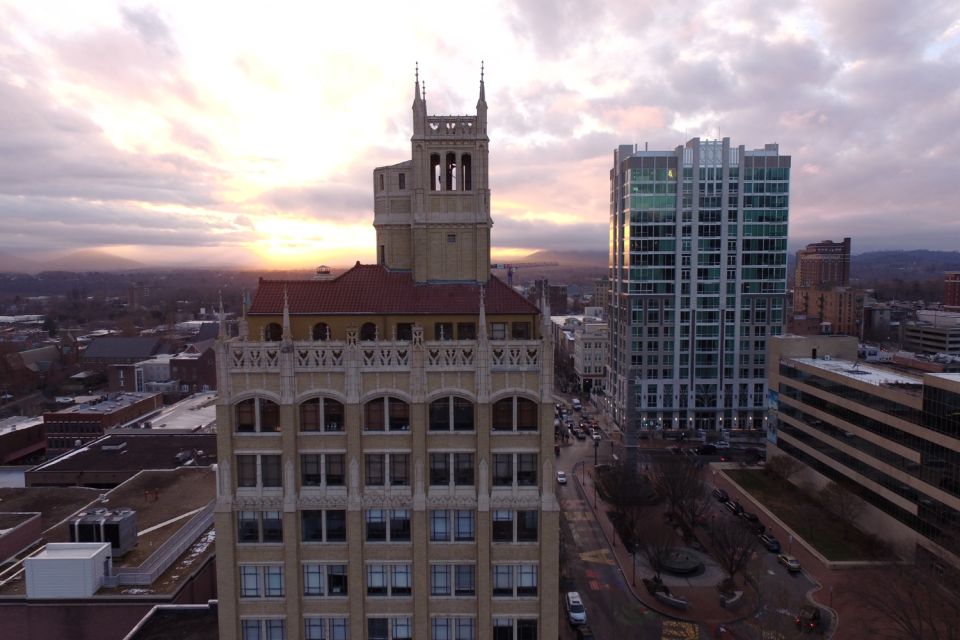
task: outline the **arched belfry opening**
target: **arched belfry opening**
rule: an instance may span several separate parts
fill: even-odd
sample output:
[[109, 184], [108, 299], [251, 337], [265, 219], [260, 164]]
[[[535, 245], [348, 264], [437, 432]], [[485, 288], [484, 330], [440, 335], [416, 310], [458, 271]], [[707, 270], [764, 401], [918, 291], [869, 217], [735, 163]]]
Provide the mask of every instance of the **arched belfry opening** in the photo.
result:
[[440, 155], [434, 152], [430, 157], [430, 174], [431, 178], [430, 183], [430, 191], [437, 191], [442, 190], [441, 184]]
[[448, 152], [446, 155], [446, 174], [445, 178], [446, 188], [447, 191], [457, 191], [457, 165], [456, 154], [452, 152]]
[[462, 190], [471, 191], [473, 187], [472, 184], [472, 174], [471, 155], [468, 153], [464, 153], [461, 157], [461, 170]]

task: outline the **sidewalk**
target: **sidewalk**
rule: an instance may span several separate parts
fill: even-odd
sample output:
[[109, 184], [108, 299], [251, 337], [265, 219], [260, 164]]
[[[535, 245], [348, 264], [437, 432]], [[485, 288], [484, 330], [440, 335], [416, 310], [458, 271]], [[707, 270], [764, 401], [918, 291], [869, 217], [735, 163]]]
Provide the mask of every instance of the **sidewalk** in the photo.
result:
[[650, 596], [641, 579], [652, 577], [644, 574], [642, 569], [637, 572], [635, 586], [633, 582], [633, 558], [616, 536], [614, 527], [608, 516], [606, 505], [598, 495], [594, 507], [594, 481], [592, 471], [592, 465], [588, 465], [590, 471], [581, 483], [580, 474], [572, 474], [577, 485], [600, 527], [628, 587], [635, 598], [645, 606], [667, 617], [682, 621], [706, 624], [715, 627], [720, 624], [729, 624], [751, 615], [756, 607], [756, 598], [751, 591], [744, 594], [744, 601], [731, 611], [720, 606], [720, 595], [715, 586], [700, 587], [694, 586], [671, 586], [672, 594], [686, 599], [689, 605], [687, 610], [673, 609]]

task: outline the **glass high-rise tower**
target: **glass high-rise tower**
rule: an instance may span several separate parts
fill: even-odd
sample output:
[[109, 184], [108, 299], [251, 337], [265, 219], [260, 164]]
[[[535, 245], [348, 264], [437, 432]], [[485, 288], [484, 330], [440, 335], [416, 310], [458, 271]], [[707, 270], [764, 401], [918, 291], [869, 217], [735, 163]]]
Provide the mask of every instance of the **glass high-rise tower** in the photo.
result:
[[652, 151], [625, 144], [616, 148], [610, 178], [610, 361], [607, 387], [614, 416], [632, 443], [641, 429], [710, 429], [762, 427], [765, 405], [766, 337], [781, 334], [784, 324], [790, 172], [791, 158], [780, 154], [777, 143], [755, 150], [731, 146], [729, 138], [714, 141], [695, 138], [671, 151]]

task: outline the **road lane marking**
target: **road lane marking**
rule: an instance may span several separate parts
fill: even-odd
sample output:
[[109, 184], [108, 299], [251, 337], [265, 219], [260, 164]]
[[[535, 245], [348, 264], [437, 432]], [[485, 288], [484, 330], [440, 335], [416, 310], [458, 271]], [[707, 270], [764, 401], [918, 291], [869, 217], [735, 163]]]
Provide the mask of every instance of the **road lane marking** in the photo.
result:
[[591, 517], [589, 513], [585, 511], [568, 511], [563, 513], [569, 522], [582, 522], [591, 520]]
[[580, 553], [580, 557], [582, 561], [612, 566], [614, 565], [614, 561], [611, 556], [609, 549], [603, 548], [595, 550]]
[[593, 591], [598, 591], [600, 590], [600, 586], [598, 581], [596, 580], [590, 580], [588, 584], [590, 589]]

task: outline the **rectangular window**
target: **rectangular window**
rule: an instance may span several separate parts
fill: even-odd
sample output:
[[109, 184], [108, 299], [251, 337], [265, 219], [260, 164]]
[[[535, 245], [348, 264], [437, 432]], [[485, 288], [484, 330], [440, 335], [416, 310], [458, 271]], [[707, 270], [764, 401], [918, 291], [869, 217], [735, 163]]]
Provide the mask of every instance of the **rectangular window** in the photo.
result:
[[399, 173], [398, 176], [398, 187], [401, 191], [406, 189], [405, 180], [405, 173]]
[[281, 455], [260, 455], [261, 467], [261, 482], [263, 487], [282, 487]]
[[365, 486], [384, 486], [385, 482], [385, 476], [384, 472], [385, 462], [385, 454], [365, 454]]
[[409, 486], [409, 454], [402, 454], [396, 453], [390, 455], [389, 462], [390, 482], [391, 486]]
[[492, 518], [492, 542], [513, 542], [514, 528], [514, 512], [507, 510], [499, 510], [493, 511]]
[[306, 564], [304, 568], [304, 596], [347, 596], [347, 570], [346, 565], [340, 565]]
[[513, 454], [493, 454], [493, 486], [512, 486], [513, 482]]
[[348, 618], [327, 618], [309, 617], [305, 619], [305, 640], [349, 640], [348, 622]]
[[528, 322], [514, 322], [512, 325], [512, 338], [518, 340], [529, 340], [531, 336], [530, 323]]
[[518, 486], [537, 486], [537, 454], [529, 453], [531, 454], [517, 454], [517, 482]]
[[411, 530], [410, 517], [410, 512], [407, 510], [392, 510], [390, 513], [390, 519], [389, 538], [391, 542], [399, 542], [410, 541]]
[[455, 523], [455, 541], [459, 542], [474, 541], [475, 537], [475, 521], [474, 512], [470, 510], [458, 510], [454, 511]]
[[344, 472], [345, 458], [344, 454], [325, 454], [325, 479], [327, 486], [344, 486]]
[[265, 597], [274, 597], [279, 598], [284, 597], [284, 590], [283, 567], [280, 565], [269, 565], [264, 567], [264, 571]]
[[434, 339], [438, 341], [443, 340], [453, 340], [455, 336], [454, 337], [453, 323], [447, 322], [436, 322], [434, 330]]
[[383, 542], [387, 541], [387, 534], [386, 511], [377, 509], [366, 510], [365, 522], [366, 528], [366, 541], [371, 542]]
[[456, 243], [456, 234], [447, 234], [447, 242], [453, 244], [451, 243]]
[[474, 565], [454, 565], [454, 595], [460, 597], [475, 596], [475, 591], [476, 574]]
[[450, 540], [450, 533], [449, 512], [445, 510], [430, 510], [430, 540], [434, 542], [446, 542]]
[[250, 565], [240, 565], [240, 580], [241, 584], [240, 597], [245, 598], [255, 598], [261, 596], [259, 567]]
[[506, 340], [507, 323], [501, 323], [495, 322], [491, 324], [491, 329], [490, 338], [493, 340]]
[[513, 572], [514, 567], [511, 565], [494, 565], [492, 575], [492, 595], [495, 597], [514, 597], [514, 592]]
[[321, 486], [323, 477], [321, 471], [321, 466], [322, 454], [301, 454], [301, 482], [302, 486]]
[[472, 322], [457, 323], [457, 336], [458, 340], [476, 340], [476, 324]]
[[517, 596], [537, 596], [537, 565], [519, 565], [517, 568]]
[[517, 542], [536, 542], [538, 538], [538, 512], [535, 510], [524, 510], [522, 511], [517, 511], [517, 529], [516, 538]]
[[451, 588], [450, 565], [431, 565], [431, 596], [448, 596], [452, 593]]
[[283, 529], [282, 512], [278, 511], [264, 511], [263, 514], [262, 530], [263, 534], [263, 542], [274, 543], [283, 543]]
[[239, 511], [237, 514], [237, 528], [238, 543], [255, 543], [260, 542], [259, 520], [257, 511]]
[[430, 472], [429, 482], [431, 486], [444, 486], [449, 485], [450, 479], [449, 454], [445, 453], [431, 453], [429, 456]]
[[237, 487], [257, 487], [256, 471], [257, 455], [237, 455]]
[[454, 453], [454, 484], [458, 486], [474, 486], [474, 457], [473, 453]]

